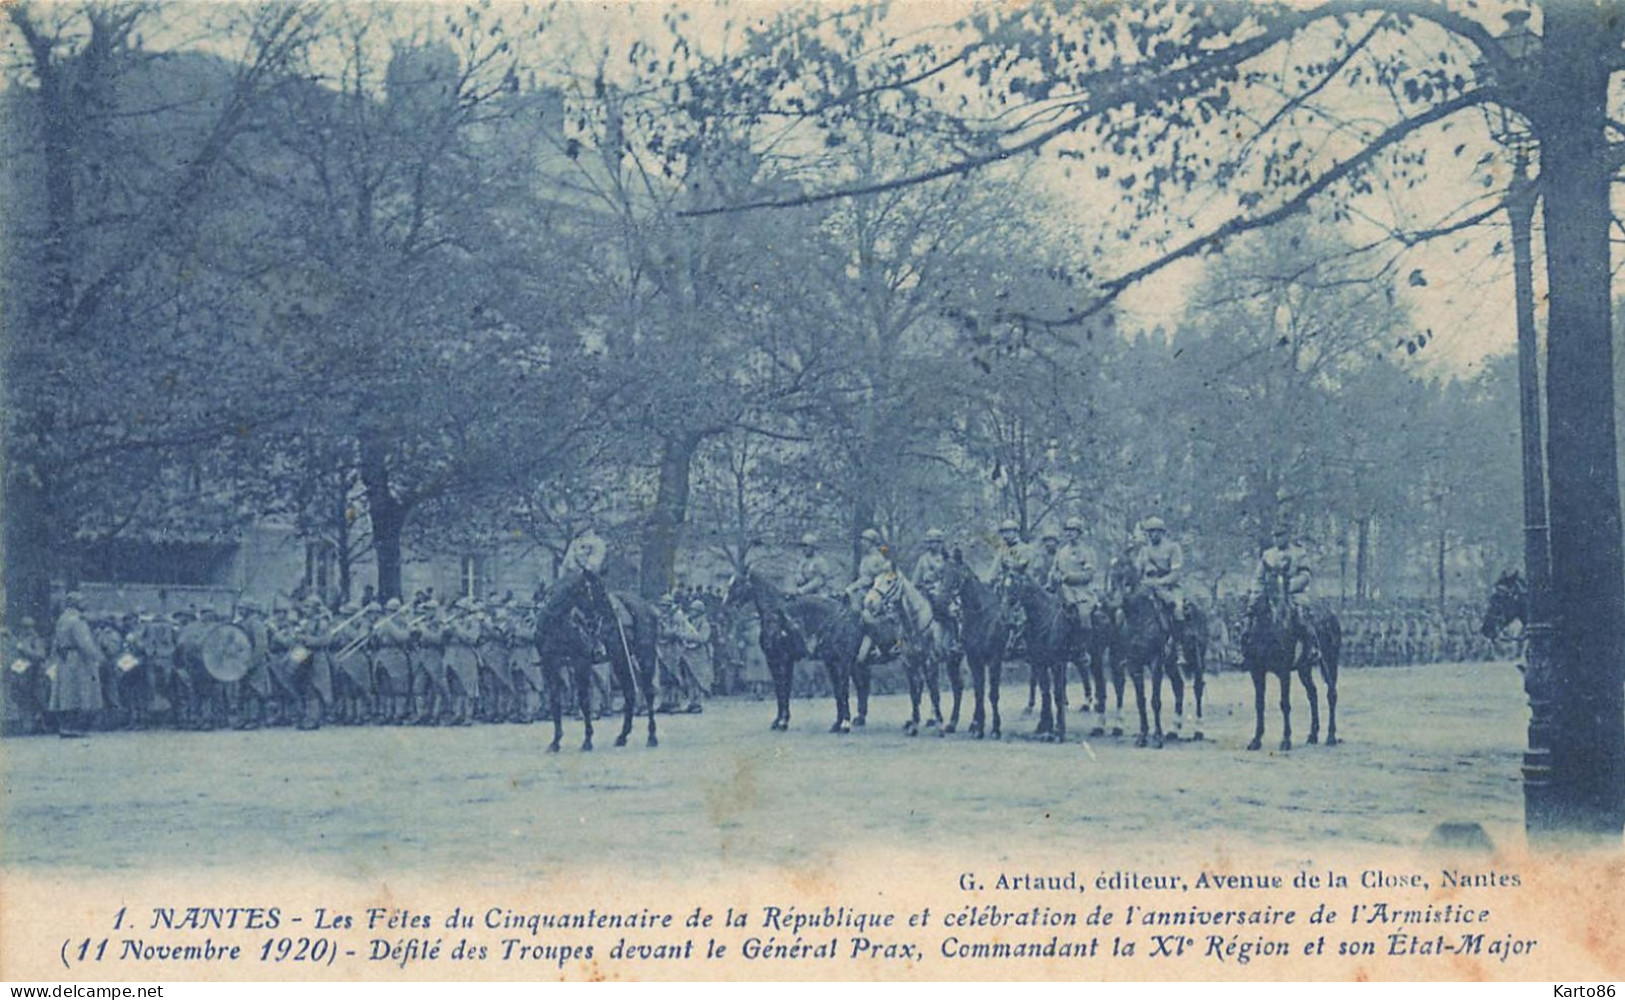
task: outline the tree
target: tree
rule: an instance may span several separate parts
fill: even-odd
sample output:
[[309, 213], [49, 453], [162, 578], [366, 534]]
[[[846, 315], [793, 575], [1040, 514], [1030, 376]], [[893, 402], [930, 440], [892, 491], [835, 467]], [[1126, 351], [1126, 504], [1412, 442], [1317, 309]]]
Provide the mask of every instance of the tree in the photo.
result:
[[223, 372], [211, 361], [229, 325], [255, 319], [231, 301], [229, 277], [217, 264], [233, 244], [213, 219], [237, 206], [220, 168], [311, 36], [319, 11], [286, 6], [222, 8], [196, 20], [200, 38], [239, 47], [234, 60], [194, 53], [170, 60], [142, 46], [143, 33], [166, 31], [167, 14], [145, 5], [38, 6], [18, 2], [5, 9], [18, 83], [5, 96], [8, 156], [5, 199], [12, 249], [4, 275], [5, 375], [5, 575], [8, 613], [46, 617], [52, 566], [76, 532], [86, 528], [102, 534], [128, 524], [140, 513], [196, 505], [156, 503], [179, 452], [211, 445], [276, 418], [281, 400], [242, 390], [262, 372], [251, 345], [244, 345], [239, 368]]
[[[1048, 147], [1093, 167], [1098, 181], [1116, 180], [1130, 207], [1118, 236], [1139, 237], [1149, 254], [1100, 278], [1089, 296], [1050, 323], [1064, 326], [1095, 312], [1141, 278], [1318, 206], [1336, 217], [1366, 193], [1422, 187], [1450, 161], [1501, 157], [1472, 117], [1482, 108], [1503, 107], [1526, 120], [1538, 146], [1550, 305], [1548, 443], [1554, 604], [1564, 611], [1556, 631], [1551, 785], [1532, 781], [1528, 817], [1532, 834], [1618, 837], [1625, 826], [1625, 586], [1611, 373], [1609, 286], [1610, 82], [1625, 66], [1620, 44], [1625, 23], [1611, 4], [1567, 3], [1541, 7], [1540, 52], [1533, 60], [1518, 59], [1475, 14], [1428, 0], [1331, 0], [1311, 6], [1189, 3], [1099, 7], [1063, 4], [976, 13], [922, 42], [922, 32], [870, 40], [863, 63], [825, 53], [805, 41], [820, 25], [772, 26], [755, 39], [753, 71], [738, 74], [740, 87], [760, 92], [759, 113], [839, 129], [864, 114], [870, 127], [935, 137], [939, 156], [923, 167], [756, 204], [795, 204], [878, 193], [957, 176]], [[823, 65], [794, 74], [797, 84], [776, 86], [784, 61], [823, 57]], [[1454, 129], [1454, 153], [1443, 159], [1429, 148]], [[958, 73], [975, 84], [981, 100], [947, 81]], [[1490, 217], [1500, 204], [1442, 228], [1453, 229]]]

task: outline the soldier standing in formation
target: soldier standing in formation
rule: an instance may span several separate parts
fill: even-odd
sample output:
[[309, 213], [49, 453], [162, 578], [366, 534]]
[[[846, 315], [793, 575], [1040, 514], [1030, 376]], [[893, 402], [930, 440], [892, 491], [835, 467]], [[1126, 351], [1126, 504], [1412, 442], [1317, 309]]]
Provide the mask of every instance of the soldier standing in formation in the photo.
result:
[[73, 591], [65, 599], [65, 607], [54, 628], [51, 646], [51, 660], [56, 668], [49, 705], [50, 711], [58, 715], [58, 734], [65, 739], [87, 736], [92, 715], [101, 711], [104, 706], [101, 677], [104, 656], [83, 614], [83, 596]]

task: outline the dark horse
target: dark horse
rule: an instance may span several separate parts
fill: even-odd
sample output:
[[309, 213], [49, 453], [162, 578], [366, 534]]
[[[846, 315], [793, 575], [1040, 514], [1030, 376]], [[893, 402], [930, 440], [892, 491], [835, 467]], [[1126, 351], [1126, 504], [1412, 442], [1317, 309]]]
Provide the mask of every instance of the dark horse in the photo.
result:
[[[991, 735], [995, 740], [1001, 738], [1001, 721], [999, 707], [1003, 661], [1009, 640], [1009, 625], [1001, 597], [993, 586], [980, 580], [963, 561], [962, 555], [957, 549], [947, 565], [943, 594], [946, 600], [958, 603], [959, 650], [971, 672], [975, 703], [969, 731], [978, 740], [989, 732], [987, 706], [991, 704]], [[957, 676], [957, 662], [949, 662], [950, 675]]]
[[1293, 624], [1293, 610], [1285, 578], [1277, 576], [1253, 603], [1242, 643], [1243, 664], [1252, 676], [1255, 695], [1256, 728], [1248, 750], [1260, 750], [1263, 741], [1267, 675], [1273, 672], [1280, 681], [1280, 706], [1283, 718], [1282, 751], [1291, 750], [1291, 673], [1296, 672], [1306, 691], [1311, 711], [1311, 730], [1306, 743], [1319, 743], [1320, 721], [1318, 694], [1313, 677], [1314, 661], [1319, 660], [1321, 676], [1327, 688], [1327, 746], [1334, 746], [1338, 742], [1335, 725], [1338, 671], [1341, 648], [1341, 622], [1330, 609], [1305, 608], [1316, 634], [1315, 649], [1303, 648]]
[[[1026, 655], [1030, 671], [1037, 679], [1042, 701], [1040, 718], [1035, 735], [1042, 739], [1064, 743], [1066, 739], [1067, 687], [1067, 669], [1076, 651], [1087, 648], [1087, 632], [1067, 611], [1061, 599], [1026, 576], [1015, 575], [1004, 582], [1007, 600], [1021, 608], [1025, 619]], [[1080, 674], [1083, 669], [1080, 656]]]
[[[748, 567], [729, 583], [724, 603], [726, 607], [751, 603], [760, 619], [760, 645], [774, 683], [777, 711], [771, 730], [787, 730], [790, 719], [790, 703], [794, 666], [800, 660], [817, 659], [823, 662], [830, 679], [838, 713], [830, 732], [845, 733], [866, 721], [869, 687], [868, 666], [855, 663], [863, 635], [862, 619], [845, 601], [819, 596], [786, 596], [754, 569]], [[856, 720], [850, 714], [849, 691], [855, 679], [859, 710]]]
[[[1480, 634], [1494, 642], [1509, 638], [1521, 640], [1521, 630], [1526, 627], [1529, 597], [1528, 588], [1520, 571], [1511, 570], [1504, 573], [1498, 578], [1490, 595], [1480, 627]], [[1514, 622], [1518, 625], [1518, 629], [1513, 629]]]
[[[614, 744], [624, 747], [631, 732], [641, 694], [648, 718], [647, 746], [658, 746], [655, 722], [658, 621], [653, 607], [631, 595], [610, 595], [601, 578], [589, 572], [565, 576], [548, 594], [536, 617], [535, 643], [546, 675], [554, 733], [549, 752], [558, 752], [562, 737], [562, 705], [566, 666], [586, 730], [581, 750], [592, 750], [593, 716], [591, 701], [593, 663], [608, 661], [623, 695], [623, 726]], [[616, 603], [625, 609], [628, 621], [623, 622]]]
[[[1133, 680], [1140, 725], [1134, 745], [1161, 748], [1166, 738], [1179, 740], [1183, 735], [1185, 683], [1187, 673], [1192, 681], [1195, 712], [1194, 740], [1202, 739], [1207, 620], [1204, 610], [1192, 602], [1184, 602], [1183, 621], [1178, 623], [1149, 586], [1142, 585], [1130, 550], [1113, 565], [1114, 585], [1120, 605], [1118, 630], [1111, 645], [1114, 661], [1120, 658], [1126, 673]], [[1171, 732], [1165, 732], [1162, 725], [1162, 681], [1168, 679], [1174, 698], [1174, 724]], [[1146, 712], [1145, 681], [1148, 670], [1151, 678], [1151, 717]]]

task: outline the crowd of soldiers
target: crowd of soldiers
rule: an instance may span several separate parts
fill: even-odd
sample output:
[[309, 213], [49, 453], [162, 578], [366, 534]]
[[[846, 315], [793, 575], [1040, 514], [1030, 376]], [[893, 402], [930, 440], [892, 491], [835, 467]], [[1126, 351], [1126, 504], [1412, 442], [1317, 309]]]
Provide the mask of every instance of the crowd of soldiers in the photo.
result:
[[[86, 615], [82, 594], [70, 593], [49, 632], [27, 617], [4, 638], [9, 723], [13, 729], [78, 736], [97, 728], [145, 728], [157, 723], [192, 729], [289, 725], [308, 730], [325, 724], [444, 725], [538, 721], [550, 712], [549, 691], [535, 643], [535, 614], [546, 592], [540, 583], [527, 604], [508, 593], [441, 603], [430, 589], [380, 603], [367, 596], [335, 610], [317, 598], [293, 599], [268, 610], [252, 600], [239, 601], [228, 616], [203, 607], [158, 617], [137, 606], [118, 614]], [[1182, 550], [1159, 517], [1140, 523], [1133, 544], [1097, 577], [1097, 560], [1076, 517], [1029, 544], [1013, 520], [999, 525], [994, 575], [1026, 577], [1059, 594], [1072, 613], [1086, 615], [1096, 606], [1112, 572], [1125, 560], [1177, 623], [1183, 619]], [[702, 712], [705, 697], [744, 691], [750, 650], [749, 617], [727, 611], [721, 588], [680, 587], [659, 600], [659, 706], [666, 711]], [[1339, 607], [1344, 665], [1383, 666], [1494, 659], [1509, 652], [1479, 634], [1476, 609], [1460, 604], [1442, 614], [1436, 606], [1417, 602]], [[882, 536], [871, 528], [862, 533], [858, 573], [849, 584], [836, 579], [812, 534], [804, 537], [792, 593], [844, 597], [876, 627], [899, 576]], [[1279, 530], [1261, 555], [1255, 592], [1209, 616], [1215, 669], [1234, 662], [1249, 603], [1273, 576], [1284, 583], [1295, 605], [1306, 600], [1312, 575], [1305, 547]], [[946, 607], [938, 591], [949, 556], [944, 532], [929, 530], [909, 579], [939, 609]], [[600, 572], [606, 555], [602, 541], [589, 531], [566, 555], [566, 570]], [[615, 696], [608, 670], [598, 670], [589, 702], [608, 712]], [[564, 690], [563, 704], [576, 705], [575, 693]], [[872, 654], [867, 630], [860, 658]]]
[[[158, 616], [136, 606], [120, 613], [87, 613], [82, 593], [70, 592], [51, 630], [42, 631], [31, 617], [4, 635], [9, 729], [79, 737], [96, 730], [164, 726], [186, 729], [289, 727], [312, 730], [325, 724], [450, 726], [538, 721], [549, 713], [546, 682], [535, 644], [535, 611], [544, 592], [540, 586], [528, 604], [508, 593], [441, 603], [430, 588], [410, 599], [347, 604], [334, 611], [319, 599], [291, 600], [269, 610], [254, 600], [240, 600], [228, 615], [203, 607]], [[738, 682], [737, 645], [711, 624], [721, 593], [685, 587], [660, 599], [661, 709], [701, 712], [704, 698]], [[595, 711], [607, 711], [616, 693], [607, 669], [593, 674]], [[573, 692], [565, 690], [564, 705], [576, 705]]]

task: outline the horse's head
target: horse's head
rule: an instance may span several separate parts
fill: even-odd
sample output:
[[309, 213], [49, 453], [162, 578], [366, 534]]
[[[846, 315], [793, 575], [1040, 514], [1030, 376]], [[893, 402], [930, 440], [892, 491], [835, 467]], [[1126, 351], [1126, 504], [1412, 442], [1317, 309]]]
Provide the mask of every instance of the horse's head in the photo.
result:
[[756, 579], [754, 568], [747, 564], [728, 581], [724, 596], [723, 606], [730, 609], [753, 601]]
[[1502, 635], [1513, 622], [1523, 622], [1526, 614], [1528, 591], [1520, 571], [1512, 570], [1502, 574], [1492, 589], [1479, 630], [1486, 638], [1495, 639]]

